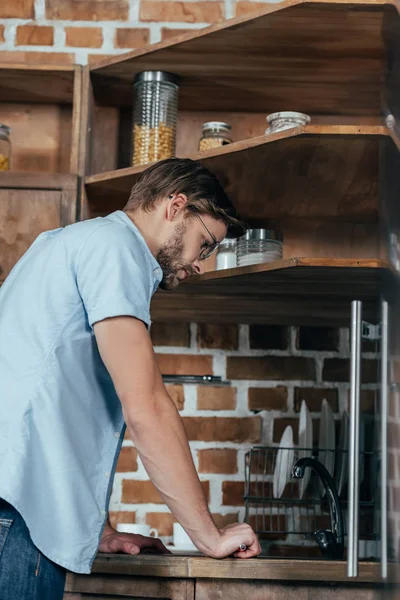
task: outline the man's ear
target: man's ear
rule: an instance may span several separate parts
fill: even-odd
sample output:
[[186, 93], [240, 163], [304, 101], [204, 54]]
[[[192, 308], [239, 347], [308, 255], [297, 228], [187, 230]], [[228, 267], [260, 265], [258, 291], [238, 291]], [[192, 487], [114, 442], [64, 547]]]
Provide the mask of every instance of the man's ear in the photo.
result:
[[165, 209], [165, 214], [168, 221], [174, 220], [178, 218], [182, 215], [185, 210], [187, 203], [187, 198], [185, 194], [179, 193], [180, 194], [169, 195], [167, 203]]

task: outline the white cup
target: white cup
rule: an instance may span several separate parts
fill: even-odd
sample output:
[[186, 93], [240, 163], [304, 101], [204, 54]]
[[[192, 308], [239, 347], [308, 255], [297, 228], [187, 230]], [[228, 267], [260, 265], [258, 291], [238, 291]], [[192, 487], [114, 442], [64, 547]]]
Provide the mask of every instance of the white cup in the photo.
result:
[[175, 547], [184, 549], [188, 550], [190, 549], [197, 550], [196, 546], [195, 546], [190, 538], [182, 526], [178, 523], [173, 523], [173, 542]]
[[119, 532], [138, 534], [146, 536], [158, 537], [158, 531], [146, 524], [117, 523], [116, 530]]

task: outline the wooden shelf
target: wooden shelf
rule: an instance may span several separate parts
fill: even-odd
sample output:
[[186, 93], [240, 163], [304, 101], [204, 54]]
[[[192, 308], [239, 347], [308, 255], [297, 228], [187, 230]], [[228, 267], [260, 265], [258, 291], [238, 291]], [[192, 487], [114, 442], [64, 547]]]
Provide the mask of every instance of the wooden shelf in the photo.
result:
[[382, 26], [385, 15], [391, 20], [396, 10], [396, 0], [375, 2], [354, 0], [350, 2], [287, 0], [275, 5], [268, 5], [243, 17], [238, 17], [181, 37], [101, 62], [91, 68], [91, 77], [97, 103], [112, 106], [131, 106], [133, 77], [136, 73], [145, 70], [162, 70], [174, 72], [181, 77], [179, 101], [180, 110], [242, 111], [267, 113], [279, 110], [299, 110], [311, 114], [325, 114], [369, 116], [380, 114], [381, 75], [384, 70], [385, 54]]
[[229, 323], [264, 323], [308, 325], [313, 324], [350, 325], [350, 302], [355, 299], [363, 300], [363, 318], [375, 319], [381, 281], [386, 265], [381, 261], [373, 259], [342, 259], [293, 258], [264, 264], [211, 272], [187, 281], [174, 291], [158, 291], [152, 299], [152, 320], [165, 321], [185, 321]]
[[9, 171], [0, 173], [0, 188], [11, 189], [48, 190], [57, 190], [66, 189], [64, 190], [76, 189], [77, 185], [77, 176], [73, 174], [57, 173], [40, 173], [22, 172]]
[[[344, 221], [355, 216], [363, 221], [377, 222], [377, 189], [379, 140], [389, 132], [379, 119], [370, 119], [367, 124], [360, 125], [342, 124], [311, 125], [284, 131], [268, 136], [261, 136], [236, 142], [224, 147], [197, 153], [190, 158], [198, 160], [216, 174], [232, 199], [241, 217], [249, 223], [260, 224], [263, 220], [287, 217], [328, 217]], [[148, 165], [92, 175], [86, 178], [86, 191], [92, 216], [103, 215], [123, 207], [127, 201], [132, 186]], [[346, 171], [346, 177], [337, 177], [338, 171]], [[304, 198], [304, 203], [292, 200]]]
[[0, 55], [1, 100], [1, 102], [19, 102], [49, 104], [72, 104], [73, 99], [75, 71], [81, 67], [67, 66], [41, 65], [11, 64], [1, 64], [1, 52]]

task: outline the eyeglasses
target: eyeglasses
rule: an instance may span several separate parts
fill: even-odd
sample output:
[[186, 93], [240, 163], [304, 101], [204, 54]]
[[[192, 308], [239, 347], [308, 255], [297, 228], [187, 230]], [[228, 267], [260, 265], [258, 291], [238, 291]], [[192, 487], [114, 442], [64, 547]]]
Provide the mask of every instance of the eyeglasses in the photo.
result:
[[204, 260], [211, 256], [219, 247], [220, 243], [215, 237], [209, 230], [197, 211], [192, 211], [198, 218], [209, 235], [213, 240], [212, 244], [209, 244], [205, 247], [201, 249], [199, 256], [199, 260]]

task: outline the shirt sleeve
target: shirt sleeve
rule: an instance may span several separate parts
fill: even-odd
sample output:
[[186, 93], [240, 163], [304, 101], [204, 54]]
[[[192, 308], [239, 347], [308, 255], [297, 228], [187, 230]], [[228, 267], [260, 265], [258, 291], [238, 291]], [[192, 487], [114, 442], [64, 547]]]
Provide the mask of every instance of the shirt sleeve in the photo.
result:
[[124, 316], [131, 316], [143, 321], [148, 327], [150, 323], [150, 303], [151, 297], [147, 263], [143, 249], [130, 231], [123, 227], [113, 224], [107, 224], [98, 227], [90, 233], [80, 250], [77, 261], [76, 278], [78, 289], [88, 316], [88, 324], [92, 327], [94, 323], [109, 317]]

